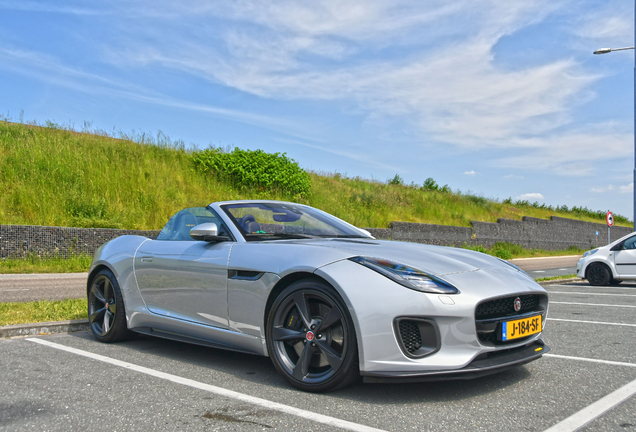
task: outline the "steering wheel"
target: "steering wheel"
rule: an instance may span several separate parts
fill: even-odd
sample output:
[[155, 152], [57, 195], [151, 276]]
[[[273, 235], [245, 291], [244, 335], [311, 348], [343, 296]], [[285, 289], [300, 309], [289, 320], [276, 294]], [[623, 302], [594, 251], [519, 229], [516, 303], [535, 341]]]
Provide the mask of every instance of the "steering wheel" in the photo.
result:
[[247, 214], [239, 220], [239, 224], [241, 227], [245, 232], [249, 232], [248, 229], [249, 223], [254, 222], [256, 222], [254, 216], [250, 214]]

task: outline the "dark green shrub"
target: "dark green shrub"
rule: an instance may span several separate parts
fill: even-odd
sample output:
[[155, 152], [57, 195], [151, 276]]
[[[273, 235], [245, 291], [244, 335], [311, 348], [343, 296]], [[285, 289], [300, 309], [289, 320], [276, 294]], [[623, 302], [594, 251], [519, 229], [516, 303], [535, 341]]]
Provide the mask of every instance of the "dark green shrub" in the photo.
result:
[[507, 249], [493, 249], [494, 256], [506, 260], [512, 259], [513, 258], [513, 254]]
[[425, 180], [423, 184], [422, 189], [426, 190], [435, 191], [439, 190], [439, 186], [433, 178], [430, 177]]
[[260, 187], [294, 196], [303, 196], [309, 193], [311, 185], [309, 176], [294, 160], [287, 157], [285, 153], [267, 153], [262, 150], [253, 151], [236, 148], [230, 152], [225, 152], [220, 148], [211, 147], [205, 150], [192, 153], [191, 160], [195, 167], [202, 172], [210, 172], [216, 175], [222, 180], [230, 181], [234, 186], [241, 188]]
[[392, 178], [387, 180], [387, 184], [392, 185], [403, 185], [404, 183], [403, 179], [398, 175], [400, 174], [394, 174], [396, 175]]

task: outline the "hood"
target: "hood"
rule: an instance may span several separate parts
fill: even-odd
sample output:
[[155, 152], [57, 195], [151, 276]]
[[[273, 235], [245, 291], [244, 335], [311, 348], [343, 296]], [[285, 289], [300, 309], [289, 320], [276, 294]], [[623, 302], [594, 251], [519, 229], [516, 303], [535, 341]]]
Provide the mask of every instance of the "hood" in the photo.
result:
[[480, 269], [497, 268], [508, 270], [513, 268], [499, 259], [482, 253], [465, 249], [404, 242], [355, 239], [330, 239], [317, 241], [314, 245], [337, 249], [346, 253], [351, 257], [356, 256], [361, 256], [386, 259], [410, 266], [437, 276], [476, 271]]

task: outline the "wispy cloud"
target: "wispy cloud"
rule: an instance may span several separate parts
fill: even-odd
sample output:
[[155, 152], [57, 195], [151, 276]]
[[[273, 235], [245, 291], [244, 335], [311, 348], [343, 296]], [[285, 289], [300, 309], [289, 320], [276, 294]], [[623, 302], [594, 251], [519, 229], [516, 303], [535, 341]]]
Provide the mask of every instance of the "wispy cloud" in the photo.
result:
[[631, 184], [619, 186], [619, 189], [620, 193], [633, 193], [634, 185], [633, 181]]
[[604, 193], [609, 191], [613, 191], [615, 188], [614, 186], [610, 184], [611, 185], [599, 187], [590, 188], [591, 192], [598, 193]]
[[540, 193], [527, 193], [525, 194], [520, 195], [515, 199], [519, 200], [534, 201], [540, 200], [542, 201], [546, 198]]
[[572, 32], [580, 38], [584, 40], [611, 45], [615, 47], [633, 45], [634, 33], [633, 5], [629, 2], [613, 0], [608, 0], [591, 7], [586, 8], [585, 12], [581, 14], [575, 25], [572, 28]]
[[[501, 68], [494, 61], [493, 48], [502, 37], [541, 20], [570, 1], [504, 2], [489, 0], [447, 2], [431, 1], [424, 8], [420, 2], [379, 0], [361, 3], [330, 0], [308, 3], [293, 1], [244, 1], [216, 1], [214, 7], [203, 1], [178, 6], [172, 2], [154, 1], [151, 7], [141, 0], [133, 6], [142, 19], [131, 30], [123, 20], [119, 42], [106, 48], [108, 61], [121, 67], [167, 67], [261, 97], [279, 100], [318, 100], [354, 102], [368, 117], [394, 117], [406, 120], [424, 147], [429, 140], [466, 149], [542, 149], [539, 164], [524, 163], [525, 156], [506, 159], [513, 166], [531, 166], [556, 170], [556, 166], [567, 166], [562, 174], [585, 174], [594, 168], [588, 157], [579, 157], [580, 135], [557, 131], [572, 121], [570, 111], [592, 97], [587, 88], [601, 76], [584, 72], [575, 60], [568, 58], [512, 70]], [[398, 59], [384, 53], [383, 48], [404, 48], [408, 54]], [[215, 20], [223, 20], [215, 26], [200, 25]], [[601, 135], [585, 140], [599, 142]], [[550, 147], [558, 141], [558, 150]]]
[[287, 135], [301, 137], [307, 139], [307, 137], [298, 126], [287, 120], [238, 110], [233, 110], [225, 108], [172, 98], [156, 91], [122, 81], [117, 81], [64, 65], [51, 56], [33, 52], [0, 48], [0, 68], [13, 70], [28, 75], [34, 76], [51, 83], [85, 93], [104, 95], [115, 98], [121, 98], [155, 105], [204, 113], [214, 116], [283, 132]]
[[[502, 155], [492, 163], [503, 167], [548, 170], [559, 175], [590, 175], [601, 160], [624, 157], [629, 151], [630, 133], [624, 125], [614, 124], [572, 129], [572, 111], [594, 97], [590, 87], [603, 76], [588, 72], [575, 58], [566, 55], [556, 60], [505, 69], [495, 61], [494, 50], [501, 39], [568, 9], [590, 7], [571, 0], [537, 0], [522, 2], [507, 2], [499, 0], [431, 0], [424, 3], [416, 0], [318, 0], [306, 3], [295, 0], [195, 0], [184, 3], [165, 0], [111, 1], [95, 10], [78, 1], [0, 1], [0, 9], [85, 14], [98, 21], [102, 17], [92, 12], [101, 11], [113, 31], [95, 49], [99, 60], [121, 71], [167, 69], [204, 79], [212, 86], [220, 86], [269, 100], [336, 102], [369, 119], [400, 119], [420, 148], [442, 146], [477, 152], [487, 149]], [[146, 103], [199, 112], [274, 129], [298, 139], [308, 147], [317, 142], [300, 125], [271, 116], [171, 98], [151, 90], [75, 70], [54, 61], [40, 63], [38, 58], [20, 58], [5, 49], [0, 55], [4, 68], [14, 59], [29, 66], [24, 73], [38, 74], [45, 79], [86, 92], [105, 92]], [[569, 24], [577, 40], [612, 41], [624, 37], [633, 27], [625, 11], [631, 7], [614, 0], [606, 6], [595, 6]], [[363, 162], [377, 167], [386, 161], [370, 154]], [[361, 157], [354, 152], [333, 148], [326, 150], [348, 157]], [[41, 71], [55, 70], [55, 75], [46, 77]]]
[[278, 141], [298, 145], [309, 148], [332, 154], [356, 161], [363, 162], [369, 166], [399, 172], [404, 172], [404, 166], [396, 166], [387, 164], [386, 162], [380, 161], [367, 153], [352, 152], [348, 151], [335, 149], [331, 148], [324, 143], [319, 145], [310, 143], [303, 141], [282, 139], [278, 139]]
[[464, 172], [464, 175], [470, 176], [474, 176], [478, 173], [473, 170], [469, 171]]
[[0, 1], [0, 9], [11, 10], [15, 10], [29, 12], [64, 14], [79, 15], [101, 15], [106, 13], [107, 9], [99, 6], [95, 7], [96, 3], [90, 8], [85, 7], [85, 5], [79, 6], [71, 2], [64, 4], [64, 2], [43, 2], [23, 0], [17, 1]]

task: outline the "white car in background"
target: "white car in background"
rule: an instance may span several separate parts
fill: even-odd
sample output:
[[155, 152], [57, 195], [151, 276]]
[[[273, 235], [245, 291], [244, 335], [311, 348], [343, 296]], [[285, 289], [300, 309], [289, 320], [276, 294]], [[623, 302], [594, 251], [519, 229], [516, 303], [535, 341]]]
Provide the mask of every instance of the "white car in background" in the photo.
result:
[[608, 245], [585, 252], [584, 256], [577, 262], [577, 277], [587, 279], [590, 284], [596, 286], [616, 284], [626, 280], [636, 280], [636, 232], [628, 235]]

